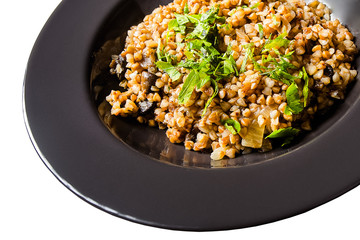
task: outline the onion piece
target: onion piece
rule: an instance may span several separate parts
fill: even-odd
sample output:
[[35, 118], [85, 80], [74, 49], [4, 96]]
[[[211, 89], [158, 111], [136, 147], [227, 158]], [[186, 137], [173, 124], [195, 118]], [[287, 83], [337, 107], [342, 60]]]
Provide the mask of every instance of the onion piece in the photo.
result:
[[263, 143], [264, 133], [265, 126], [264, 124], [261, 128], [259, 125], [255, 120], [250, 126], [248, 129], [247, 133], [241, 142], [242, 146], [254, 148], [261, 148]]

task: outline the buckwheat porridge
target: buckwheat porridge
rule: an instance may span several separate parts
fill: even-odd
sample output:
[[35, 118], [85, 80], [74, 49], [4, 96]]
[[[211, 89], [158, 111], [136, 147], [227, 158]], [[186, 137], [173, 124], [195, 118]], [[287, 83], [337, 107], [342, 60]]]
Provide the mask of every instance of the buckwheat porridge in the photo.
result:
[[111, 114], [123, 117], [134, 117], [140, 123], [166, 130], [167, 137], [173, 143], [183, 143], [186, 149], [197, 151], [212, 150], [211, 158], [215, 160], [230, 158], [256, 150], [266, 151], [272, 149], [271, 141], [275, 138], [281, 139], [285, 147], [302, 131], [311, 131], [311, 123], [317, 112], [333, 105], [334, 101], [344, 99], [347, 85], [354, 80], [357, 74], [353, 64], [357, 49], [353, 41], [353, 35], [337, 20], [331, 20], [331, 10], [322, 3], [315, 1], [308, 4], [301, 0], [176, 0], [165, 6], [159, 6], [140, 23], [128, 31], [124, 50], [111, 58], [110, 73], [119, 75], [121, 91], [112, 91], [106, 99], [112, 106]]

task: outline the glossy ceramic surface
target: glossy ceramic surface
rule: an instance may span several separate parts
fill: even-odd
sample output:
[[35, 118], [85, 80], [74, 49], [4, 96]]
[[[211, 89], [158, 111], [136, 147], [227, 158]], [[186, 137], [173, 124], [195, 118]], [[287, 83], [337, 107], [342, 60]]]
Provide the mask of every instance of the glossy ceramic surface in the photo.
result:
[[[89, 0], [85, 2], [78, 0], [64, 0], [46, 24], [35, 45], [29, 61], [24, 83], [24, 115], [29, 134], [36, 150], [46, 165], [62, 183], [81, 198], [104, 211], [129, 220], [158, 227], [187, 230], [213, 230], [239, 228], [266, 223], [298, 214], [331, 200], [359, 184], [360, 178], [360, 160], [356, 152], [360, 145], [358, 139], [360, 114], [359, 83], [354, 84], [345, 102], [340, 105], [319, 126], [290, 149], [277, 149], [271, 152], [245, 155], [224, 163], [225, 168], [210, 168], [209, 154], [185, 151], [181, 145], [169, 144], [163, 131], [142, 126], [128, 119], [108, 117], [106, 105], [102, 103], [107, 91], [116, 85], [116, 80], [107, 74], [105, 59], [119, 52], [127, 29], [138, 22], [160, 4], [165, 4], [169, 1], [131, 0]], [[327, 1], [334, 11], [334, 15], [347, 25], [355, 36], [359, 37], [360, 17], [356, 12], [360, 9], [360, 2], [355, 0], [334, 1]]]

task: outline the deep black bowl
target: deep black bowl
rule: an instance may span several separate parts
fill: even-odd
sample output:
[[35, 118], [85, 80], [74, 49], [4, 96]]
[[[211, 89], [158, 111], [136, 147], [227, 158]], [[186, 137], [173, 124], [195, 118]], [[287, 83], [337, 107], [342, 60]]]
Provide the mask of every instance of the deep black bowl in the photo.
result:
[[[95, 206], [117, 216], [133, 221], [158, 227], [188, 230], [214, 230], [246, 227], [274, 221], [303, 212], [326, 202], [360, 184], [360, 160], [357, 155], [360, 112], [359, 92], [360, 85], [355, 83], [345, 100], [321, 122], [315, 130], [305, 136], [300, 142], [288, 149], [277, 149], [270, 152], [246, 155], [224, 162], [225, 168], [210, 168], [209, 154], [185, 151], [183, 146], [169, 143], [163, 131], [143, 126], [129, 119], [124, 119], [108, 116], [108, 106], [103, 101], [109, 90], [117, 86], [117, 80], [108, 74], [107, 58], [121, 51], [127, 29], [138, 22], [160, 4], [165, 4], [170, 1], [132, 0], [89, 0], [85, 2], [78, 0], [64, 0], [46, 24], [35, 45], [29, 61], [24, 83], [24, 115], [29, 134], [36, 150], [46, 165], [63, 184], [80, 197]], [[360, 6], [358, 0], [330, 1], [324, 1], [334, 10], [334, 15], [347, 25], [355, 37], [359, 38], [360, 18], [357, 13]], [[360, 46], [358, 39], [355, 43]]]

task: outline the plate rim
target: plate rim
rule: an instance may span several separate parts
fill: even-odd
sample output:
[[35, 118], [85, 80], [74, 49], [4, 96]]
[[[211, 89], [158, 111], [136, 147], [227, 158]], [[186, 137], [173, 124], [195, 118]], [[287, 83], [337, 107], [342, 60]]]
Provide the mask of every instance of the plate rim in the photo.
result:
[[[293, 211], [274, 216], [262, 216], [263, 221], [258, 221], [239, 224], [237, 227], [234, 223], [230, 224], [224, 221], [223, 225], [202, 225], [170, 224], [163, 222], [150, 220], [131, 215], [125, 214], [111, 208], [94, 199], [87, 197], [85, 192], [80, 191], [58, 172], [49, 159], [53, 153], [49, 152], [44, 153], [42, 136], [37, 128], [44, 123], [40, 120], [34, 117], [32, 111], [40, 111], [32, 105], [34, 101], [30, 98], [35, 98], [34, 94], [27, 92], [30, 86], [35, 81], [33, 75], [31, 75], [33, 70], [31, 65], [35, 65], [39, 58], [40, 52], [43, 51], [42, 45], [45, 39], [48, 34], [49, 28], [60, 21], [70, 8], [74, 6], [74, 1], [64, 0], [62, 2], [49, 19], [35, 44], [29, 60], [28, 67], [25, 74], [23, 86], [23, 114], [26, 127], [28, 134], [35, 149], [39, 156], [46, 166], [61, 183], [79, 197], [92, 205], [113, 215], [135, 222], [151, 226], [176, 230], [194, 230], [199, 231], [220, 230], [240, 228], [259, 225], [275, 221], [299, 214], [314, 208], [327, 202], [339, 196], [360, 184], [360, 177], [350, 182], [349, 180], [343, 182], [343, 187], [335, 191], [324, 193], [321, 199], [306, 204], [306, 206], [296, 206]], [[236, 178], [236, 174], [246, 173], [246, 175], [256, 173], [259, 175], [265, 174], [269, 169], [279, 168], [291, 168], [291, 165], [305, 164], [304, 161], [295, 162], [294, 160], [284, 162], [285, 155], [282, 155], [271, 160], [255, 166], [245, 166], [240, 168], [226, 169], [213, 169], [183, 168], [176, 166], [168, 165], [155, 161], [145, 163], [149, 166], [159, 172], [168, 171], [175, 172], [177, 177], [182, 174], [192, 175], [192, 179], [205, 179], [209, 180], [209, 174], [217, 176], [225, 176], [224, 171], [231, 172], [231, 178]], [[324, 139], [335, 132], [338, 132], [340, 127], [348, 122], [355, 116], [360, 116], [359, 100], [346, 112], [348, 113], [340, 118], [332, 128], [325, 132], [320, 136], [313, 140], [313, 144], [323, 144]], [[113, 7], [124, 1], [110, 0], [100, 3], [106, 5], [102, 10], [105, 13], [113, 9]], [[298, 153], [304, 149], [313, 149], [308, 143], [296, 149], [286, 155], [290, 157], [299, 158]], [[139, 160], [133, 165], [138, 168], [137, 164], [146, 161], [144, 156], [141, 156], [133, 150], [123, 147], [122, 150], [127, 149], [128, 153], [134, 154]], [[94, 0], [88, 0], [88, 8], [99, 5], [100, 1]], [[102, 128], [99, 132], [107, 131], [98, 118], [99, 124], [95, 127]], [[108, 133], [109, 142], [119, 141], [113, 136]], [[85, 106], [89, 112], [95, 112], [91, 107], [91, 103]], [[40, 73], [32, 73], [37, 76]], [[180, 182], [177, 178], [174, 182]], [[95, 32], [88, 34], [93, 35]], [[198, 177], [194, 176], [198, 173]], [[251, 190], [246, 191], [251, 192]]]

